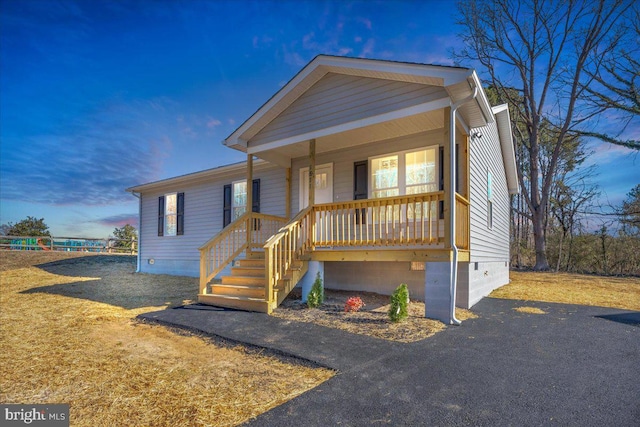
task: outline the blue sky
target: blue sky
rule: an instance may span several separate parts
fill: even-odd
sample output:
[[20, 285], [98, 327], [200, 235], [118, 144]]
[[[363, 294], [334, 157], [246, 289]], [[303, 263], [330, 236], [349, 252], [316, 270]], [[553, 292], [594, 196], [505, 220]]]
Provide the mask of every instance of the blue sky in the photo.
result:
[[[318, 53], [450, 65], [449, 50], [461, 47], [452, 1], [274, 1], [110, 1], [0, 0], [0, 223], [16, 222], [28, 216], [44, 217], [54, 235], [102, 237], [112, 232], [114, 227], [137, 222], [137, 200], [123, 190], [134, 185], [243, 160], [246, 156], [223, 147], [221, 141], [249, 116]], [[619, 203], [639, 178], [637, 157], [620, 148], [594, 144], [595, 152], [589, 161], [598, 165], [598, 182], [611, 203]]]

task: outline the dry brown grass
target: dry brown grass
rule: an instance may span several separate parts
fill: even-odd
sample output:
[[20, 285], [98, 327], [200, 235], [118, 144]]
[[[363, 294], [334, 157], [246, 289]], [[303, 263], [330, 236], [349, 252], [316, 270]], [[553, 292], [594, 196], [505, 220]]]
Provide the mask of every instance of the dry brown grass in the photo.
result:
[[521, 313], [536, 314], [548, 314], [543, 310], [535, 307], [521, 306], [519, 307], [513, 308], [513, 310]]
[[[427, 338], [444, 329], [446, 325], [441, 322], [424, 317], [425, 307], [424, 303], [412, 300], [409, 305], [409, 316], [405, 321], [398, 323], [391, 322], [387, 315], [390, 297], [378, 294], [366, 292], [351, 292], [325, 289], [325, 301], [319, 308], [311, 309], [301, 302], [301, 297], [299, 289], [295, 289], [278, 309], [273, 312], [274, 316], [292, 321], [311, 323], [347, 331], [352, 333], [399, 342], [413, 342]], [[345, 301], [352, 296], [360, 296], [366, 305], [358, 312], [344, 312]], [[456, 317], [461, 320], [478, 317], [469, 310], [456, 308]]]
[[[96, 256], [75, 253], [15, 252], [1, 251], [0, 259], [0, 401], [4, 403], [70, 403], [73, 426], [98, 426], [131, 425], [160, 426], [235, 425], [278, 405], [316, 386], [333, 375], [331, 371], [286, 363], [279, 359], [251, 353], [240, 347], [230, 348], [212, 343], [200, 337], [177, 333], [162, 327], [137, 323], [132, 320], [139, 313], [168, 307], [186, 302], [197, 293], [197, 281], [191, 278], [133, 274], [134, 264], [130, 258], [117, 256]], [[53, 264], [35, 265], [58, 260]]]
[[624, 278], [560, 273], [522, 272], [512, 271], [510, 275], [511, 283], [491, 293], [491, 297], [500, 298], [597, 306], [618, 308], [622, 309], [640, 311], [640, 278]]

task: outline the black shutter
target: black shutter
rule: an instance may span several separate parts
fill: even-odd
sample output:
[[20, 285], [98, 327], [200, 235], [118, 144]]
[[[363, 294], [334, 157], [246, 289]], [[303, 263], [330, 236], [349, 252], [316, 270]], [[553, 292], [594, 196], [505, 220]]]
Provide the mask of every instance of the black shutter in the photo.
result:
[[165, 202], [165, 198], [164, 196], [160, 196], [158, 200], [159, 200], [158, 205], [158, 236], [163, 236], [164, 232], [164, 220]]
[[177, 193], [177, 235], [184, 235], [184, 193]]
[[[260, 213], [260, 179], [254, 179], [252, 183], [252, 212]], [[253, 230], [255, 231], [260, 230], [261, 226], [260, 219], [253, 219]]]
[[[354, 200], [368, 199], [368, 160], [354, 162]], [[366, 224], [366, 209], [361, 209], [356, 215], [356, 224]]]
[[354, 165], [354, 200], [368, 199], [368, 160], [363, 161], [355, 162]]
[[260, 179], [254, 179], [252, 185], [252, 212], [260, 213]]
[[232, 194], [232, 188], [231, 184], [226, 184], [228, 185], [224, 185], [223, 192], [223, 227], [225, 227], [231, 223], [231, 216]]

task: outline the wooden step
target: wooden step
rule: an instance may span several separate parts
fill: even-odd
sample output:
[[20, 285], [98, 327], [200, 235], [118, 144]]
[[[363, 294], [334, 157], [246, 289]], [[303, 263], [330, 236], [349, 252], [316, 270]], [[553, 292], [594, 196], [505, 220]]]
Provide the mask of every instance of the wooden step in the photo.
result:
[[263, 299], [240, 297], [236, 297], [205, 294], [200, 294], [198, 297], [198, 302], [209, 305], [226, 308], [230, 308], [248, 311], [252, 311], [266, 313], [271, 313], [271, 307], [269, 303]]
[[244, 297], [253, 298], [264, 299], [265, 293], [265, 287], [263, 286], [232, 285], [220, 284], [212, 284], [210, 293], [216, 295], [238, 297]]
[[265, 270], [264, 266], [254, 266], [248, 267], [243, 265], [238, 267], [231, 267], [231, 275], [234, 276], [257, 277], [265, 278]]
[[235, 266], [233, 267], [259, 267], [263, 269], [265, 268], [265, 260], [263, 259], [240, 259], [235, 262]]
[[222, 276], [222, 285], [233, 285], [256, 286], [260, 286], [264, 287], [266, 283], [266, 279], [263, 274], [263, 277], [247, 276]]

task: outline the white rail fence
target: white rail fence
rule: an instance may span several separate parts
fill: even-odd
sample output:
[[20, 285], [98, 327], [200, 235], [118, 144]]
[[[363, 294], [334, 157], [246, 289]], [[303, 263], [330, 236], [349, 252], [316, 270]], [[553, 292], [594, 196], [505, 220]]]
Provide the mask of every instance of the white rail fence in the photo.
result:
[[117, 253], [136, 254], [138, 250], [138, 244], [137, 239], [119, 239], [112, 237], [102, 238], [80, 237], [33, 236], [0, 236], [0, 250], [63, 251], [93, 252], [106, 253]]

